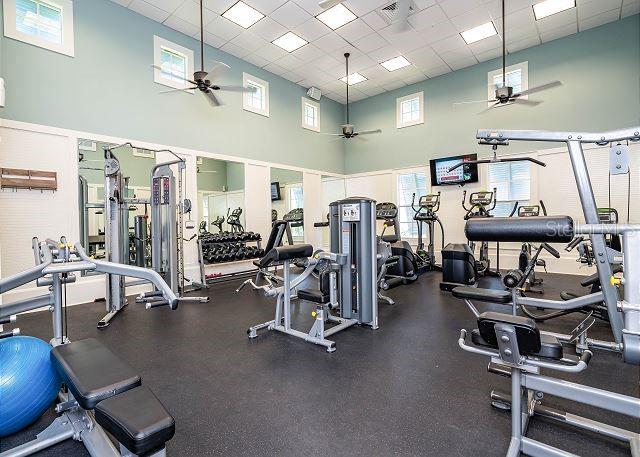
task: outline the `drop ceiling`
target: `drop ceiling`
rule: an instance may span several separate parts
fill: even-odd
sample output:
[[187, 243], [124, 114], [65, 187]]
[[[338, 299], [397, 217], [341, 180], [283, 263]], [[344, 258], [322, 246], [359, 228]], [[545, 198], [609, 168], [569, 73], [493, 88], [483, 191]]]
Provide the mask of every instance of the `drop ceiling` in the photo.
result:
[[[247, 29], [220, 16], [238, 0], [204, 0], [205, 41], [210, 45], [305, 87], [316, 86], [328, 97], [342, 103], [346, 103], [344, 83], [339, 80], [345, 76], [343, 53], [351, 52], [350, 73], [358, 72], [368, 79], [350, 87], [350, 100], [356, 101], [495, 58], [501, 55], [501, 36], [496, 35], [468, 45], [459, 33], [490, 21], [501, 31], [501, 0], [413, 0], [408, 30], [398, 34], [380, 9], [394, 2], [390, 0], [350, 0], [342, 2], [358, 18], [334, 31], [314, 17], [322, 12], [317, 0], [242, 0], [266, 16]], [[640, 0], [576, 0], [576, 7], [537, 21], [531, 5], [541, 0], [506, 0], [507, 17], [506, 26], [507, 50], [511, 53], [626, 17], [640, 12]], [[195, 0], [111, 0], [189, 36], [199, 38], [199, 3]], [[290, 53], [270, 43], [291, 30], [309, 43]], [[403, 55], [412, 65], [390, 72], [379, 63]]]

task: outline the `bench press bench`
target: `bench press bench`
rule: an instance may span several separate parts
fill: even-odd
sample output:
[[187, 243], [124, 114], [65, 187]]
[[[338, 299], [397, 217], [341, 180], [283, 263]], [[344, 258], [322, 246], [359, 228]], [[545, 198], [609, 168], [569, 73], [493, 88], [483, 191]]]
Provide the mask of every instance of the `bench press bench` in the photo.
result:
[[[175, 421], [149, 388], [142, 386], [141, 376], [98, 341], [91, 338], [53, 347], [50, 354], [51, 361], [67, 387], [68, 393], [56, 407], [56, 412], [61, 414], [32, 441], [2, 453], [0, 457], [13, 457], [29, 455], [70, 438], [83, 442], [90, 455], [97, 457], [114, 456], [145, 456], [162, 457], [166, 455], [165, 443], [171, 439], [175, 432]], [[105, 432], [114, 437], [121, 446], [118, 451]]]

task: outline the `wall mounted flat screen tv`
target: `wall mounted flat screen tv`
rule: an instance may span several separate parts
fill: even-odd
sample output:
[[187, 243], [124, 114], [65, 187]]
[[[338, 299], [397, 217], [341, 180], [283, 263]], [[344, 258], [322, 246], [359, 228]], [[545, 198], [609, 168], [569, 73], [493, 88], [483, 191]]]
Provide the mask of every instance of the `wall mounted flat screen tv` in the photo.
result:
[[[465, 155], [439, 158], [430, 160], [430, 166], [431, 182], [432, 186], [451, 185], [471, 183], [478, 182], [478, 165], [469, 163], [468, 162], [477, 160], [477, 154], [470, 154]], [[459, 163], [463, 163], [463, 165], [450, 172], [448, 170]]]
[[277, 201], [281, 200], [281, 198], [280, 187], [279, 182], [272, 182], [271, 185], [271, 200], [273, 201]]

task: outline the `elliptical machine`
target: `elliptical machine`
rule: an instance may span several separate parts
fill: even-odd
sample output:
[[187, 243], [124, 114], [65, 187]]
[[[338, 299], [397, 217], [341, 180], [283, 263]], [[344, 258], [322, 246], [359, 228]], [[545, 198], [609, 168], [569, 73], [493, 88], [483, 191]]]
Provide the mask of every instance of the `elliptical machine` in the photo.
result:
[[[536, 262], [532, 266], [530, 272], [525, 279], [520, 287], [523, 292], [544, 293], [543, 284], [543, 279], [535, 276], [535, 267], [540, 266], [546, 269], [546, 264], [545, 260], [536, 258]], [[519, 206], [518, 202], [515, 203], [512, 211], [508, 217], [513, 217], [517, 212], [517, 217], [539, 217], [542, 210], [542, 216], [547, 216], [546, 207], [541, 199], [538, 205], [527, 205]], [[534, 255], [534, 251], [538, 251], [541, 247], [535, 247], [532, 243], [524, 242], [521, 247], [518, 260], [518, 269], [525, 272]]]
[[[466, 206], [466, 190], [463, 191], [462, 206], [467, 212], [464, 217], [464, 221], [477, 218], [486, 218], [493, 217], [490, 212], [495, 209], [496, 203], [496, 194], [497, 190], [495, 187], [492, 191], [486, 191], [474, 192], [469, 195], [469, 207]], [[495, 243], [497, 247], [496, 270], [491, 270], [490, 266], [489, 249], [489, 244], [485, 241], [481, 241], [479, 249], [479, 258], [475, 263], [477, 276], [491, 276], [500, 277], [499, 266], [499, 243]], [[475, 241], [469, 241], [469, 246], [475, 256]]]
[[240, 217], [243, 211], [242, 208], [238, 207], [229, 213], [229, 208], [228, 210], [227, 219], [227, 223], [231, 229], [231, 233], [240, 233], [244, 232], [244, 228], [240, 220]]
[[[440, 205], [440, 191], [436, 194], [429, 194], [419, 197], [418, 210], [415, 206], [415, 192], [412, 196], [412, 202], [411, 206], [414, 212], [414, 220], [416, 221], [418, 232], [418, 244], [415, 253], [418, 263], [418, 269], [428, 271], [441, 270], [440, 266], [436, 264], [435, 250], [434, 247], [435, 232], [434, 227], [436, 223], [440, 226], [442, 237], [442, 244], [441, 249], [444, 249], [444, 229], [442, 224], [437, 215]], [[428, 231], [429, 242], [425, 251], [422, 226], [423, 223], [427, 225]]]
[[[415, 281], [422, 272], [419, 267], [417, 258], [408, 242], [401, 239], [398, 218], [398, 208], [394, 203], [388, 202], [383, 202], [376, 205], [376, 220], [383, 220], [383, 230], [380, 236], [381, 240], [391, 244], [391, 253], [393, 257], [397, 259], [396, 263], [389, 266], [384, 277], [381, 282], [381, 287], [384, 291], [398, 286], [409, 284]], [[385, 234], [386, 230], [391, 227], [393, 230], [393, 234]]]

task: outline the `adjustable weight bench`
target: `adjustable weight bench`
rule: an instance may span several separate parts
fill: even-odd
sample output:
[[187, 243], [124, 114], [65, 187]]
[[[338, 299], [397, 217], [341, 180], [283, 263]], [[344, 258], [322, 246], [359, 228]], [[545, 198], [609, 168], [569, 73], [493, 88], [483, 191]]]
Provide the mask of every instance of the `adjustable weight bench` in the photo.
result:
[[[171, 439], [175, 432], [175, 423], [173, 418], [150, 390], [142, 385], [141, 378], [131, 367], [122, 361], [107, 348], [95, 339], [85, 339], [54, 347], [50, 355], [51, 361], [67, 388], [69, 393], [60, 395], [62, 402], [55, 407], [60, 415], [32, 441], [2, 453], [0, 457], [13, 457], [29, 455], [70, 438], [83, 442], [89, 454], [95, 457], [139, 456], [162, 457], [166, 455], [165, 443]], [[116, 448], [105, 432], [107, 432], [118, 441], [120, 450]]]

